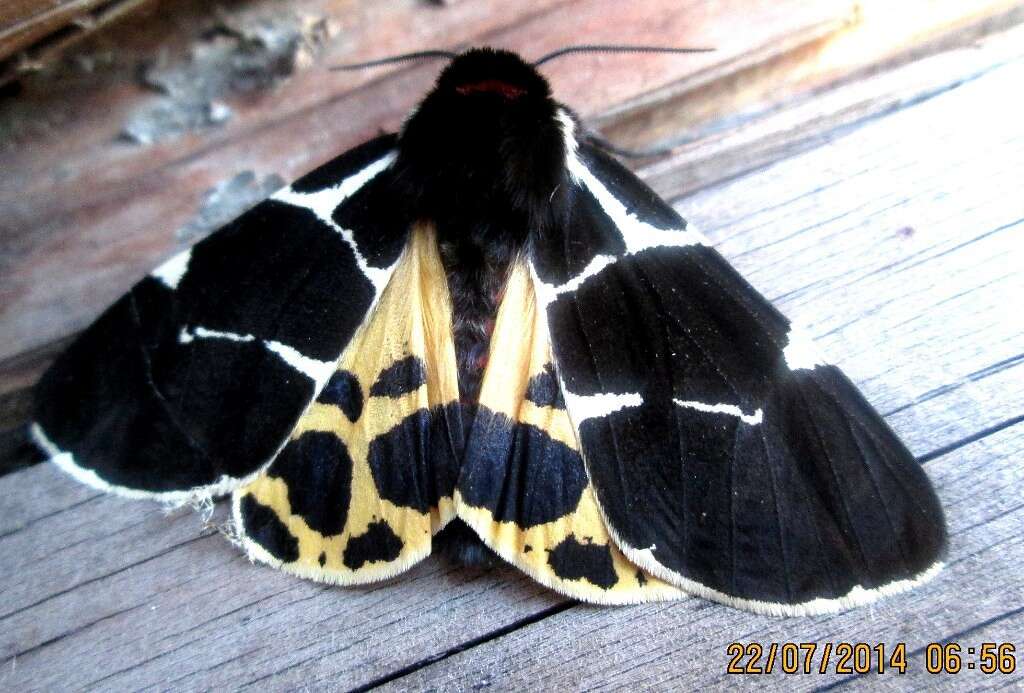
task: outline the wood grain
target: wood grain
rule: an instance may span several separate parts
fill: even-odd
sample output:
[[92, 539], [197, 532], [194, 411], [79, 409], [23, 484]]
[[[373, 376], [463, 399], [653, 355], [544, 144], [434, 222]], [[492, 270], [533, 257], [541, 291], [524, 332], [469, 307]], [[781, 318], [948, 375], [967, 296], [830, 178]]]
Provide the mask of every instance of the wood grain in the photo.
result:
[[639, 167], [639, 172], [659, 194], [671, 199], [758, 169], [811, 148], [826, 144], [836, 131], [851, 128], [917, 101], [929, 99], [958, 84], [974, 79], [999, 66], [1020, 59], [1024, 51], [1024, 28], [1017, 28], [954, 45], [905, 65], [899, 65], [828, 90], [815, 92], [794, 100], [784, 107], [751, 114], [742, 114], [716, 126], [713, 132], [699, 132], [696, 142], [676, 146], [668, 156]]
[[[967, 69], [969, 76], [895, 104], [873, 117], [807, 130], [808, 144], [793, 129], [792, 156], [675, 198], [677, 209], [696, 222], [747, 277], [791, 316], [806, 324], [832, 359], [848, 372], [923, 460], [940, 493], [954, 534], [950, 565], [933, 583], [908, 595], [842, 615], [809, 619], [760, 618], [695, 599], [676, 604], [607, 609], [578, 606], [533, 585], [510, 569], [462, 574], [432, 559], [390, 583], [361, 591], [321, 587], [248, 564], [240, 553], [186, 510], [166, 517], [150, 505], [96, 495], [45, 464], [0, 478], [0, 586], [0, 687], [15, 690], [244, 687], [349, 689], [379, 684], [405, 690], [644, 688], [667, 690], [769, 684], [803, 689], [825, 685], [936, 686], [1019, 684], [1020, 677], [982, 680], [976, 674], [939, 678], [923, 675], [920, 648], [932, 640], [1007, 640], [1021, 631], [1024, 585], [1018, 568], [1024, 556], [1024, 508], [1019, 501], [1024, 447], [1024, 321], [1006, 299], [1019, 294], [1023, 213], [1015, 195], [1024, 136], [1004, 98], [1024, 77], [1024, 59], [992, 53], [992, 69]], [[906, 678], [871, 675], [848, 682], [827, 676], [724, 677], [726, 644], [735, 641], [906, 641], [910, 655]], [[871, 89], [861, 80], [821, 96], [823, 103], [851, 103]], [[908, 71], [887, 86], [913, 83]]]
[[869, 0], [857, 3], [841, 24], [821, 25], [818, 37], [809, 31], [789, 46], [770, 46], [762, 60], [752, 61], [714, 79], [681, 80], [600, 115], [595, 121], [612, 140], [623, 146], [643, 149], [654, 144], [679, 144], [716, 135], [720, 129], [770, 112], [787, 99], [816, 96], [821, 87], [897, 66], [957, 45], [968, 46], [998, 28], [1020, 23], [1023, 4], [1009, 0], [978, 1], [942, 0], [913, 0], [895, 5], [885, 0]]
[[[109, 21], [135, 9], [149, 0], [56, 0], [48, 2], [37, 0], [7, 0], [0, 8], [0, 62], [18, 52], [35, 47], [32, 58], [37, 61], [56, 44], [66, 44], [74, 35], [83, 35], [99, 28]], [[0, 71], [0, 84], [17, 74], [17, 70]]]

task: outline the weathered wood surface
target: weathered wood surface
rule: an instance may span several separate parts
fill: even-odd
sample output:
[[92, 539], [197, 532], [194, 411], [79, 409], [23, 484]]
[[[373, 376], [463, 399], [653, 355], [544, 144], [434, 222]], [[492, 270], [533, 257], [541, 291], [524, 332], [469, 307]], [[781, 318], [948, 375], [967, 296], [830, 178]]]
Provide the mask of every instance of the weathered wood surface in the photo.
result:
[[17, 78], [24, 73], [42, 69], [46, 62], [77, 41], [151, 2], [153, 0], [6, 0], [0, 7], [0, 86]]
[[[1024, 206], [1019, 195], [1024, 144], [1020, 105], [1007, 102], [1024, 81], [1019, 31], [850, 83], [737, 127], [738, 139], [706, 138], [643, 170], [758, 288], [811, 331], [927, 465], [948, 513], [953, 538], [949, 566], [932, 583], [904, 596], [837, 616], [791, 619], [757, 617], [699, 600], [615, 609], [583, 607], [535, 586], [510, 569], [467, 575], [430, 558], [405, 576], [370, 589], [329, 589], [252, 565], [190, 510], [166, 516], [150, 505], [102, 496], [67, 479], [50, 466], [37, 466], [0, 479], [0, 688], [13, 690], [262, 687], [342, 690], [382, 684], [401, 690], [656, 688], [673, 690], [770, 684], [803, 689], [823, 686], [946, 687], [1021, 685], [1024, 668], [1024, 505], [1019, 492], [1024, 479], [1024, 320], [1013, 302], [1024, 293]], [[725, 646], [731, 641], [907, 642], [908, 675], [727, 677]], [[920, 648], [946, 639], [968, 645], [1012, 639], [1018, 646], [1018, 672], [1012, 676], [925, 674]], [[736, 169], [688, 194], [673, 181], [691, 180], [694, 161], [711, 168], [716, 152], [735, 163], [746, 148], [755, 153], [756, 169]]]

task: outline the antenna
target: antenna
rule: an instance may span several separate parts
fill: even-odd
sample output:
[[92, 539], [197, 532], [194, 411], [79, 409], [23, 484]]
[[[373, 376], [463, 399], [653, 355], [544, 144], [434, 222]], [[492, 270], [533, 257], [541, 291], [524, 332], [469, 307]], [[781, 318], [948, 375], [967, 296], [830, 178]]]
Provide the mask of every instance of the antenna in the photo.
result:
[[680, 54], [712, 52], [717, 49], [711, 48], [689, 48], [667, 47], [636, 45], [599, 45], [586, 44], [565, 47], [544, 55], [533, 63], [535, 67], [552, 60], [566, 55], [580, 53], [676, 53]]
[[342, 71], [362, 69], [390, 64], [419, 60], [441, 58], [454, 59], [458, 54], [454, 52], [442, 50], [426, 50], [421, 51], [397, 55], [361, 63], [345, 64], [328, 68], [332, 71]]

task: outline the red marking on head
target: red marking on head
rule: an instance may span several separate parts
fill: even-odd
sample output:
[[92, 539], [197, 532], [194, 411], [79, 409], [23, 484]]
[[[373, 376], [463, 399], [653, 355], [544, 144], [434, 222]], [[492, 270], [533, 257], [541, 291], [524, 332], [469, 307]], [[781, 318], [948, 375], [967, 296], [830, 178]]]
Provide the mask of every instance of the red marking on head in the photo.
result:
[[488, 79], [461, 85], [455, 88], [458, 93], [464, 95], [474, 93], [495, 93], [509, 100], [518, 98], [526, 94], [526, 89], [516, 86], [500, 80], [492, 79]]

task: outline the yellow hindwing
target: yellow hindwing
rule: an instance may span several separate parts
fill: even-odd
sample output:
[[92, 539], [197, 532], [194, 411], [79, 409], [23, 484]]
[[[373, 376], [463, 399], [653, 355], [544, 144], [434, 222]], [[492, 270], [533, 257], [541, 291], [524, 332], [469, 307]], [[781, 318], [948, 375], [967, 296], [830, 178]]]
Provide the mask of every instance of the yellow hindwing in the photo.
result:
[[[596, 603], [629, 603], [680, 598], [684, 593], [631, 564], [612, 541], [584, 470], [579, 494], [570, 494], [574, 504], [558, 517], [533, 525], [522, 517], [495, 519], [498, 506], [515, 505], [509, 499], [519, 495], [520, 508], [531, 497], [565, 491], [561, 483], [537, 486], [532, 478], [513, 486], [509, 474], [497, 483], [507, 484], [493, 495], [497, 503], [473, 505], [467, 497], [467, 485], [461, 484], [455, 500], [458, 516], [471, 526], [494, 551], [541, 583], [569, 596]], [[490, 421], [512, 421], [513, 425], [533, 427], [575, 454], [582, 469], [578, 438], [561, 399], [561, 391], [553, 365], [546, 324], [536, 304], [532, 281], [524, 262], [518, 262], [511, 273], [498, 314], [481, 390], [480, 407]], [[541, 462], [546, 466], [576, 459], [564, 451], [562, 455], [550, 455]], [[543, 384], [541, 397], [530, 394], [531, 384]], [[481, 435], [478, 419], [469, 438]], [[513, 457], [510, 465], [521, 464], [526, 460]], [[534, 454], [536, 443], [521, 454]], [[545, 467], [546, 476], [558, 472]]]
[[236, 530], [251, 557], [304, 577], [340, 584], [357, 584], [383, 579], [405, 570], [431, 552], [431, 537], [454, 516], [453, 491], [458, 461], [445, 445], [448, 425], [456, 425], [451, 412], [458, 399], [456, 367], [451, 334], [451, 306], [433, 229], [423, 223], [412, 230], [411, 239], [376, 307], [342, 354], [335, 375], [303, 415], [278, 459], [259, 477], [233, 494]]

